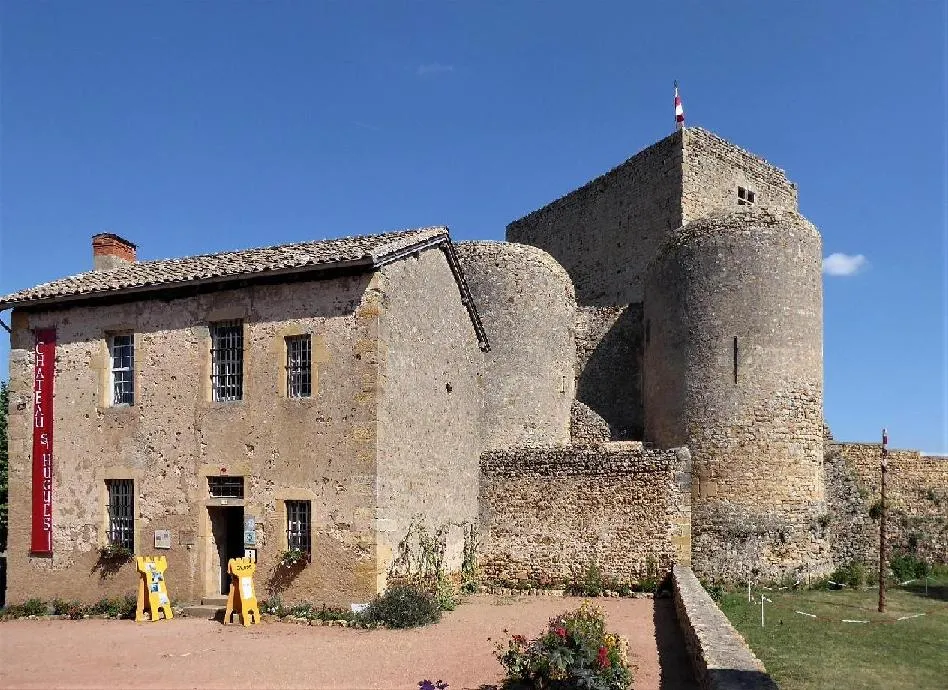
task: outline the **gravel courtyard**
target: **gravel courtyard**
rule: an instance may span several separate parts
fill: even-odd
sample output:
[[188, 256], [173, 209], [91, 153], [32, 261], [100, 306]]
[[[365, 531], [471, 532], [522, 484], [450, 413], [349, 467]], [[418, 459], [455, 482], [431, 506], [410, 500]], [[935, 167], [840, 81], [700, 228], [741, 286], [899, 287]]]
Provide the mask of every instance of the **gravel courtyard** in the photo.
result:
[[[452, 690], [463, 690], [497, 682], [502, 674], [490, 640], [503, 637], [502, 629], [535, 637], [553, 615], [579, 607], [582, 598], [476, 596], [446, 615], [440, 624], [412, 630], [362, 630], [265, 622], [249, 629], [203, 620], [181, 618], [155, 623], [98, 620], [19, 620], [0, 623], [0, 688], [278, 688], [385, 689], [416, 690], [420, 679], [445, 680]], [[629, 638], [631, 655], [637, 665], [635, 690], [695, 688], [670, 599], [596, 599], [607, 615], [608, 628]]]

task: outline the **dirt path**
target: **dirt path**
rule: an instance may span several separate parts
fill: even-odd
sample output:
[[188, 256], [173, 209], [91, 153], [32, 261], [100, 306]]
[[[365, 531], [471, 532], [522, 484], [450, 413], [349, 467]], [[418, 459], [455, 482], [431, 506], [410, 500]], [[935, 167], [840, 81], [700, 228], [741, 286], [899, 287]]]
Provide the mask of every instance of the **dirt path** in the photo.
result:
[[[100, 620], [68, 621], [23, 620], [0, 623], [0, 688], [267, 688], [376, 689], [416, 690], [420, 679], [445, 680], [452, 690], [461, 690], [499, 681], [501, 670], [487, 637], [500, 638], [504, 628], [531, 636], [538, 634], [551, 616], [578, 607], [582, 600], [547, 597], [507, 598], [478, 595], [448, 614], [439, 625], [410, 630], [363, 630], [267, 623], [248, 629], [208, 621], [180, 618], [155, 624]], [[629, 637], [631, 654], [637, 666], [635, 690], [694, 688], [670, 600], [626, 599], [596, 600], [606, 613], [608, 629]]]

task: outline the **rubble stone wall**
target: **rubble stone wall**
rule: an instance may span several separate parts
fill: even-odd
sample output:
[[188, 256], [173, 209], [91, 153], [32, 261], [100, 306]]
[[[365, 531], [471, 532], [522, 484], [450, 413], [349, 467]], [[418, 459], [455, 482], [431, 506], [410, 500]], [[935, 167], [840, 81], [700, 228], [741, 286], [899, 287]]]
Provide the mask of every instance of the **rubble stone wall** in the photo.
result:
[[593, 447], [520, 448], [483, 453], [481, 460], [481, 531], [478, 557], [486, 583], [525, 581], [541, 583], [565, 582], [582, 575], [591, 564], [597, 565], [606, 579], [622, 582], [635, 581], [647, 574], [650, 568], [666, 573], [674, 562], [688, 562], [690, 554], [690, 456], [686, 448], [653, 452], [634, 442], [612, 442]]
[[[931, 562], [948, 563], [948, 457], [926, 456], [911, 450], [890, 450], [888, 454], [886, 483], [887, 527], [887, 542], [892, 552], [906, 552]], [[880, 499], [880, 471], [881, 445], [877, 443], [832, 443], [827, 446], [825, 466], [830, 537], [834, 563], [838, 566], [853, 562], [872, 563], [878, 562], [879, 520], [869, 514]]]

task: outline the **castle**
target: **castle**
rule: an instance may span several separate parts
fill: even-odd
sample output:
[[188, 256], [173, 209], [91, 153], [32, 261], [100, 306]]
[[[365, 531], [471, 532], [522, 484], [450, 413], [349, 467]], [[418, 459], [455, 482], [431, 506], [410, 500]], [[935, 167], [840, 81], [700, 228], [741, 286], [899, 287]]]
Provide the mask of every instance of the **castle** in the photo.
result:
[[[363, 601], [383, 589], [411, 525], [446, 526], [448, 568], [460, 567], [465, 536], [476, 532], [478, 560], [485, 580], [558, 582], [595, 563], [609, 579], [628, 581], [676, 562], [690, 563], [702, 578], [732, 580], [826, 574], [839, 559], [870, 557], [862, 487], [871, 486], [873, 446], [834, 444], [823, 420], [821, 237], [799, 213], [797, 190], [780, 169], [702, 129], [685, 127], [607, 173], [507, 227], [507, 242], [452, 242], [446, 228], [432, 228], [139, 263], [135, 245], [111, 233], [93, 237], [94, 270], [0, 298], [0, 309], [11, 309], [9, 601], [44, 595], [87, 599], [127, 590], [122, 574], [132, 566], [111, 561], [116, 550], [167, 554], [169, 580], [182, 601], [221, 593], [228, 557], [252, 555], [263, 578], [277, 579], [280, 554], [302, 550], [310, 563], [281, 587], [286, 597], [337, 603]], [[924, 549], [945, 561], [948, 526], [939, 503], [948, 486], [948, 462], [901, 451], [903, 503], [923, 522]]]

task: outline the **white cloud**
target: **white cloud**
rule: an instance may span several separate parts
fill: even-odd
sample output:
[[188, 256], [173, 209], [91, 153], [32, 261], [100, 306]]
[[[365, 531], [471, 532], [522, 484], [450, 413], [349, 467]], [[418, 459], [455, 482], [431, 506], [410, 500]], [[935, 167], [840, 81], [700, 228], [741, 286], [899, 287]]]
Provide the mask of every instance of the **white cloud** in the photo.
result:
[[423, 64], [418, 66], [417, 71], [418, 76], [434, 76], [455, 71], [453, 65], [448, 65], [435, 62], [436, 63]]
[[849, 255], [842, 253], [834, 253], [823, 259], [823, 272], [828, 275], [833, 276], [851, 276], [860, 272], [868, 266], [868, 262], [864, 255]]

